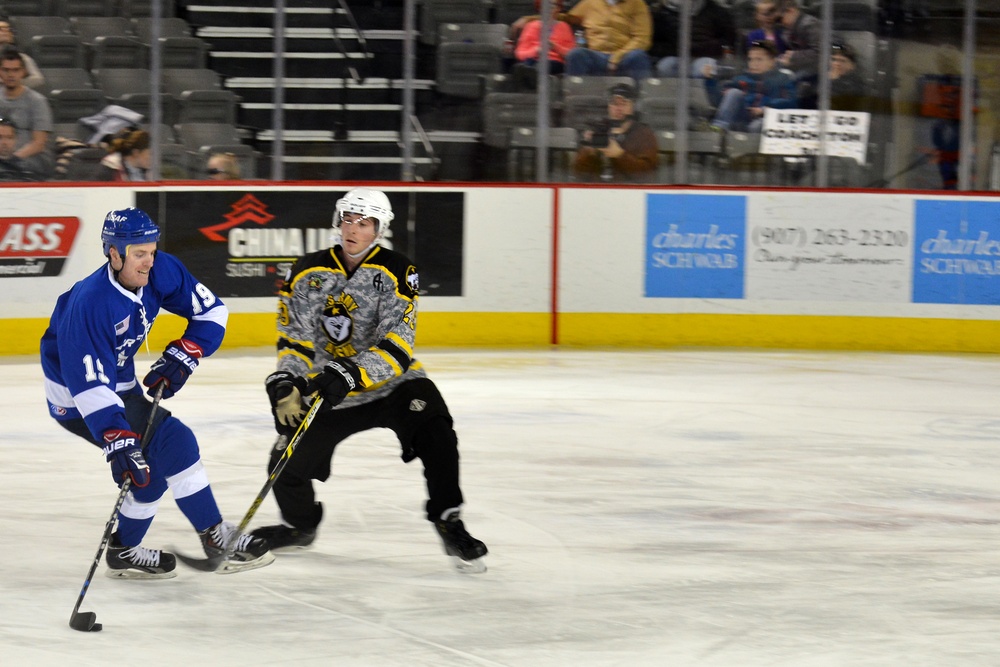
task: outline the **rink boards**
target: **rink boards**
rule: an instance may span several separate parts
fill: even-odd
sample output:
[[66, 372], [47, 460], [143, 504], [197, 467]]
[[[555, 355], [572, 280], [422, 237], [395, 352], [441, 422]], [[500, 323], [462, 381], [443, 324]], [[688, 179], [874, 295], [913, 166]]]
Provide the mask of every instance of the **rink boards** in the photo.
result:
[[[396, 214], [391, 243], [417, 261], [421, 286], [418, 344], [449, 346], [709, 346], [976, 352], [1000, 352], [1000, 198], [899, 193], [554, 186], [386, 185]], [[100, 225], [107, 210], [139, 204], [164, 228], [164, 249], [180, 257], [195, 275], [224, 299], [232, 312], [226, 347], [269, 345], [274, 341], [274, 289], [295, 256], [328, 244], [333, 201], [354, 184], [333, 183], [227, 188], [192, 184], [146, 187], [4, 187], [0, 221], [0, 280], [4, 281], [1, 354], [33, 354], [57, 296], [101, 265]], [[182, 322], [164, 313], [150, 335], [150, 346], [158, 347], [181, 332]]]

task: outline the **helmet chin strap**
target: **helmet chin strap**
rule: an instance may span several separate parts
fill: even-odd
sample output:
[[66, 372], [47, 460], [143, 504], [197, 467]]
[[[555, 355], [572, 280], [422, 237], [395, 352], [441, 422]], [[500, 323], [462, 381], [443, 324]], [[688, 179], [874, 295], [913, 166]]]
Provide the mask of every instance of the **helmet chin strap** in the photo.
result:
[[344, 250], [345, 254], [352, 259], [357, 259], [362, 257], [372, 249], [377, 243], [377, 239], [374, 241], [367, 247], [363, 250], [355, 254], [348, 253], [345, 248]]

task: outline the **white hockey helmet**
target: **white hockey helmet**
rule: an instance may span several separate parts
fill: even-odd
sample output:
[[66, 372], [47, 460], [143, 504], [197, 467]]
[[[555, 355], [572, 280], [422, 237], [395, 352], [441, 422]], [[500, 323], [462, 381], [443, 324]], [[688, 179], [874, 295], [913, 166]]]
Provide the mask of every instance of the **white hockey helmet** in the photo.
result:
[[348, 192], [336, 202], [333, 227], [339, 230], [345, 213], [356, 213], [377, 220], [378, 224], [376, 235], [376, 239], [383, 237], [394, 217], [391, 205], [387, 196], [382, 191], [366, 188], [357, 188]]

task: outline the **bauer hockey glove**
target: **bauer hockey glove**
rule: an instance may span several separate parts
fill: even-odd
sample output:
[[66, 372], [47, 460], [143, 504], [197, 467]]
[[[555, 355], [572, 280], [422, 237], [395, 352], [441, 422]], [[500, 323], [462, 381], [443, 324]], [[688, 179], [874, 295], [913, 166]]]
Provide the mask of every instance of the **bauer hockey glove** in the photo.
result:
[[359, 390], [362, 386], [361, 372], [357, 364], [347, 359], [339, 359], [328, 362], [324, 367], [323, 371], [314, 378], [313, 382], [329, 405], [331, 407], [338, 405], [352, 391]]
[[127, 477], [131, 478], [133, 484], [138, 487], [146, 487], [150, 480], [150, 471], [140, 447], [140, 436], [134, 432], [123, 430], [109, 430], [103, 433], [104, 446], [103, 450], [109, 463], [111, 464], [113, 479], [120, 487]]
[[190, 374], [194, 371], [198, 364], [198, 360], [204, 355], [201, 347], [192, 341], [182, 338], [169, 343], [162, 355], [152, 366], [149, 372], [143, 380], [143, 384], [149, 388], [147, 393], [151, 396], [155, 395], [156, 389], [160, 383], [165, 383], [162, 399], [168, 399], [180, 391]]
[[305, 378], [298, 376], [286, 371], [277, 371], [268, 376], [265, 383], [266, 389], [276, 421], [282, 426], [297, 427], [302, 420], [305, 413], [303, 402], [303, 396], [307, 393], [307, 384]]

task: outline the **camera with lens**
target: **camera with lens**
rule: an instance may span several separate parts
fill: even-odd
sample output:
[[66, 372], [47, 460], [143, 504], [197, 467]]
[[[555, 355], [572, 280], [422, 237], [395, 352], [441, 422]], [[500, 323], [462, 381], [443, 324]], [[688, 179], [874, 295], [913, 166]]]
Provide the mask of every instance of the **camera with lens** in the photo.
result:
[[583, 141], [581, 144], [595, 148], [605, 148], [609, 145], [610, 139], [610, 133], [612, 126], [610, 119], [605, 118], [588, 123], [588, 129], [591, 133], [590, 138]]

